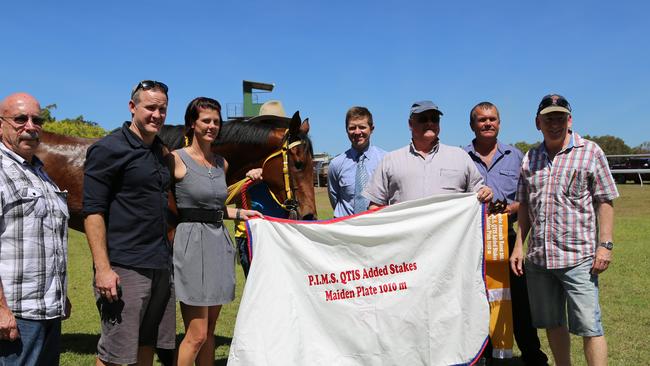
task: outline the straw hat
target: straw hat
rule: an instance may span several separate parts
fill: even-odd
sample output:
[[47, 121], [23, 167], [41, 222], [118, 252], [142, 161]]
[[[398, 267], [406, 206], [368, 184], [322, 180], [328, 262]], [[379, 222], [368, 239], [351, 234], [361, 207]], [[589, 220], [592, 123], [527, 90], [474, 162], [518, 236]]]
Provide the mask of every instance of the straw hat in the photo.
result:
[[287, 117], [281, 102], [278, 100], [270, 100], [262, 104], [260, 108], [259, 115], [270, 115], [282, 117]]

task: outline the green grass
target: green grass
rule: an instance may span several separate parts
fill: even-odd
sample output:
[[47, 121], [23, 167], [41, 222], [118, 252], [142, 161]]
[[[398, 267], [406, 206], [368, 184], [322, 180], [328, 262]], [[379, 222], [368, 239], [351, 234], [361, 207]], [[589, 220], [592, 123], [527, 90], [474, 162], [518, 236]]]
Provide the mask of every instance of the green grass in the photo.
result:
[[[619, 185], [621, 196], [615, 203], [616, 216], [615, 223], [615, 254], [612, 266], [600, 277], [601, 291], [601, 303], [605, 330], [609, 345], [610, 365], [646, 365], [650, 359], [650, 349], [642, 339], [647, 339], [650, 328], [650, 297], [647, 292], [650, 287], [650, 186]], [[69, 242], [69, 293], [73, 306], [72, 317], [63, 323], [63, 344], [61, 365], [94, 365], [94, 354], [99, 332], [99, 321], [92, 294], [92, 265], [89, 251], [83, 234], [71, 230]], [[217, 365], [225, 365], [234, 328], [236, 315], [244, 284], [244, 278], [241, 268], [237, 266], [237, 289], [235, 302], [224, 306], [218, 321], [216, 333], [218, 346], [215, 355]], [[317, 192], [317, 210], [321, 219], [333, 217], [325, 189], [319, 188]], [[572, 357], [575, 365], [585, 365], [581, 339], [572, 336]], [[177, 334], [181, 337], [183, 328], [180, 311], [177, 311]], [[544, 335], [540, 332], [544, 350], [550, 357], [550, 351]], [[516, 365], [521, 364], [516, 360], [505, 364]]]

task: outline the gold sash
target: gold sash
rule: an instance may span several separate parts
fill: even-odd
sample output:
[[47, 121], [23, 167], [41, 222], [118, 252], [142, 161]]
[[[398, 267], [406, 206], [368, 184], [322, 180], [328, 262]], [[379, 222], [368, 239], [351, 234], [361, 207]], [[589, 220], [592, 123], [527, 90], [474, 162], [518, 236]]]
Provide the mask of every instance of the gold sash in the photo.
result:
[[504, 214], [487, 214], [485, 228], [485, 245], [486, 279], [490, 309], [490, 320], [489, 333], [493, 349], [492, 357], [501, 359], [513, 357], [513, 331], [512, 306], [510, 292], [509, 269], [508, 230], [508, 215]]

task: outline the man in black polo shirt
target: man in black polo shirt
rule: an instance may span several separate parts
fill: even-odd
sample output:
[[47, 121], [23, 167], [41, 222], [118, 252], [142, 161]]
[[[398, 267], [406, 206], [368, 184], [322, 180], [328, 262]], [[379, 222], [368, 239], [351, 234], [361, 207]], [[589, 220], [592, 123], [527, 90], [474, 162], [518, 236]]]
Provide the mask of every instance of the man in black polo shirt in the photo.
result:
[[122, 128], [101, 139], [88, 149], [85, 163], [83, 212], [85, 216], [84, 225], [93, 259], [95, 273], [94, 284], [97, 303], [101, 318], [101, 336], [98, 344], [97, 365], [152, 363], [154, 348], [171, 349], [175, 348], [175, 307], [170, 268], [171, 254], [166, 232], [167, 197], [170, 185], [170, 174], [166, 164], [162, 143], [156, 135], [164, 123], [168, 101], [166, 84], [147, 80], [139, 83], [133, 90], [129, 104], [132, 120], [123, 124]]

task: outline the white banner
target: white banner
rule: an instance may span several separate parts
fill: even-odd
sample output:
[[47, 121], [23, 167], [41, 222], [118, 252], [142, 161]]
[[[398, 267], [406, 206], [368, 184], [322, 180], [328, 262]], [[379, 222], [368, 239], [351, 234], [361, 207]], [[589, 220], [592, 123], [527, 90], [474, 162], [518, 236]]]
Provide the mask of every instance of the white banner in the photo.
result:
[[390, 206], [374, 212], [343, 219], [310, 223], [255, 219], [249, 222], [254, 249], [254, 257], [240, 306], [228, 362], [228, 366], [289, 365], [452, 365], [472, 362], [480, 351], [488, 336], [489, 310], [483, 272], [482, 209], [474, 194], [453, 194], [433, 197]]

